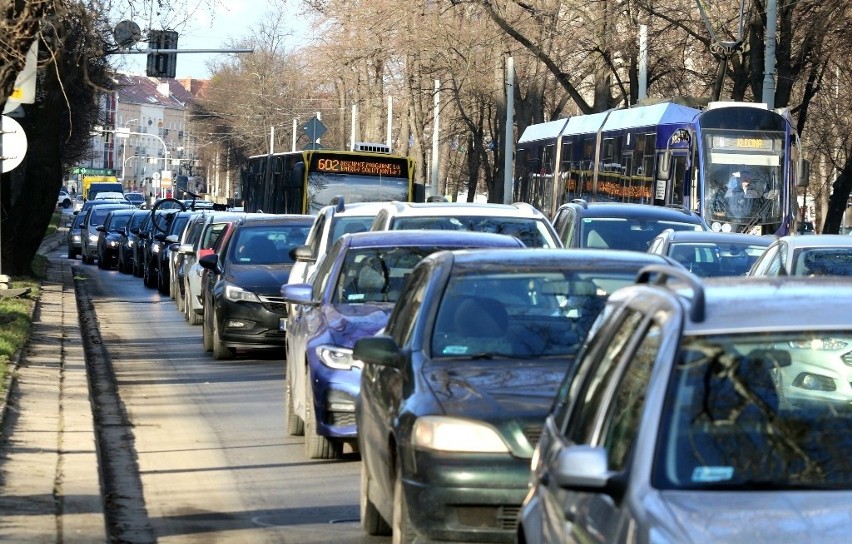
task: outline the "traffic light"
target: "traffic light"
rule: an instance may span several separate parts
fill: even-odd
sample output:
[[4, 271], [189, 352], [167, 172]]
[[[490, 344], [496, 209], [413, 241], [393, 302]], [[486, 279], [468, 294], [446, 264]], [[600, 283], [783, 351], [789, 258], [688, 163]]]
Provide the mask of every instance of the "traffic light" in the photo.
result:
[[[177, 53], [148, 53], [146, 75], [150, 77], [171, 78], [175, 78]], [[162, 49], [177, 49], [178, 39], [178, 32], [169, 30], [151, 30], [149, 33], [148, 43], [149, 49], [155, 50]]]

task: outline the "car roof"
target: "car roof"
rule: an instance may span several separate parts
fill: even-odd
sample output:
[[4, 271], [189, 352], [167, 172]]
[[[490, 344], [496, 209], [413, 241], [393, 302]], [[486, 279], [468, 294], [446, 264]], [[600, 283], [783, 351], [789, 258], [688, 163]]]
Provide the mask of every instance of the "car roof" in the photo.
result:
[[515, 265], [522, 268], [537, 265], [545, 267], [558, 266], [573, 270], [598, 270], [606, 268], [620, 269], [626, 266], [638, 266], [671, 264], [671, 260], [665, 256], [634, 251], [623, 250], [574, 248], [528, 248], [516, 253], [500, 251], [474, 249], [461, 251], [454, 251], [451, 256], [440, 257], [452, 259], [455, 265], [482, 266], [493, 264]]
[[686, 334], [706, 334], [754, 331], [801, 331], [804, 325], [809, 329], [840, 330], [848, 329], [848, 323], [831, 312], [825, 312], [825, 306], [814, 301], [830, 300], [832, 305], [840, 308], [852, 306], [852, 281], [841, 277], [824, 276], [811, 278], [789, 276], [784, 278], [743, 276], [699, 278], [684, 270], [670, 267], [670, 279], [661, 283], [660, 277], [653, 274], [646, 276], [644, 280], [615, 292], [613, 302], [617, 304], [620, 299], [638, 296], [646, 308], [649, 303], [648, 291], [663, 297], [676, 297], [687, 317], [684, 321]]
[[350, 248], [367, 247], [383, 247], [404, 246], [413, 247], [431, 245], [452, 246], [457, 245], [462, 247], [473, 245], [492, 246], [516, 248], [525, 248], [521, 241], [511, 236], [489, 233], [466, 231], [425, 230], [413, 230], [409, 231], [374, 231], [341, 235], [341, 239], [348, 240]]
[[790, 245], [793, 249], [804, 248], [819, 248], [842, 247], [848, 247], [852, 246], [852, 235], [828, 234], [800, 234], [796, 235], [790, 235], [779, 238], [778, 242], [785, 242]]
[[742, 233], [728, 233], [709, 231], [695, 231], [687, 230], [677, 231], [669, 230], [666, 234], [670, 242], [674, 243], [685, 242], [690, 242], [699, 243], [703, 242], [722, 243], [732, 243], [767, 246], [777, 239], [775, 236], [760, 236]]
[[247, 214], [238, 220], [236, 227], [249, 226], [260, 224], [269, 224], [278, 225], [295, 224], [304, 227], [308, 227], [313, 224], [314, 217], [310, 215], [294, 214]]
[[352, 203], [345, 203], [341, 205], [335, 204], [323, 207], [317, 215], [330, 214], [334, 216], [374, 216], [387, 205], [387, 202], [354, 202]]
[[110, 214], [114, 215], [125, 215], [130, 216], [134, 214], [135, 212], [139, 211], [138, 208], [132, 207], [122, 207], [120, 208], [111, 209]]
[[660, 218], [674, 220], [683, 220], [695, 223], [703, 223], [700, 217], [686, 208], [680, 207], [659, 206], [647, 204], [616, 202], [597, 202], [573, 201], [559, 207], [571, 207], [581, 210], [582, 217], [615, 217], [638, 218]]
[[538, 219], [545, 217], [542, 213], [531, 205], [524, 203], [505, 204], [491, 203], [428, 202], [424, 203], [416, 203], [395, 201], [390, 203], [386, 203], [383, 208], [393, 215], [419, 216], [450, 215], [487, 216], [530, 217]]

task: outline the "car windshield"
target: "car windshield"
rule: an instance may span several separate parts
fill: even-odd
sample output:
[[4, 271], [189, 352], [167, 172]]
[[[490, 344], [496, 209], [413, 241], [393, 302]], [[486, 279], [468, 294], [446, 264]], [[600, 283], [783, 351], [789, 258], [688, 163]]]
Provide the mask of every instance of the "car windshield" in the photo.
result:
[[396, 302], [407, 278], [411, 271], [422, 259], [430, 254], [445, 248], [426, 246], [408, 247], [354, 248], [346, 252], [332, 299], [332, 303]]
[[685, 222], [658, 219], [614, 218], [584, 218], [581, 223], [580, 236], [580, 246], [589, 248], [620, 249], [646, 252], [651, 241], [664, 230], [669, 229], [677, 231], [687, 230], [692, 231], [699, 231], [704, 230], [700, 224]]
[[794, 333], [764, 333], [749, 335], [718, 335], [684, 339], [670, 383], [656, 454], [652, 480], [655, 487], [666, 489], [770, 489], [851, 488], [852, 479], [852, 416], [849, 371], [852, 331], [836, 332], [807, 331]]
[[568, 272], [556, 269], [518, 270], [514, 268], [491, 267], [485, 270], [471, 268], [458, 270], [450, 280], [441, 301], [431, 341], [432, 359], [463, 357], [488, 358], [494, 356], [524, 357], [574, 356], [605, 303], [608, 294], [620, 287], [635, 282], [635, 269], [592, 273]]
[[229, 250], [230, 261], [237, 264], [289, 264], [294, 262], [290, 256], [290, 250], [305, 243], [309, 226], [293, 224], [291, 225], [268, 225], [242, 228], [234, 234], [234, 239], [228, 246], [234, 250]]
[[110, 220], [109, 227], [110, 230], [117, 230], [121, 229], [128, 224], [131, 215], [125, 214], [113, 214]]
[[812, 248], [802, 249], [797, 252], [795, 263], [791, 275], [802, 276], [819, 276], [823, 275], [840, 276], [852, 276], [852, 247], [827, 247], [825, 248]]
[[671, 245], [669, 249], [669, 255], [693, 273], [702, 277], [744, 275], [748, 272], [752, 264], [766, 249], [766, 245], [742, 243], [708, 243], [678, 242]]
[[530, 218], [481, 216], [432, 216], [428, 217], [403, 217], [395, 219], [390, 228], [394, 230], [444, 230], [486, 232], [513, 236], [519, 239], [528, 247], [556, 247], [544, 221]]
[[332, 220], [331, 238], [328, 243], [329, 247], [335, 242], [344, 234], [349, 234], [369, 231], [374, 220], [374, 216], [353, 216], [345, 217], [335, 216]]

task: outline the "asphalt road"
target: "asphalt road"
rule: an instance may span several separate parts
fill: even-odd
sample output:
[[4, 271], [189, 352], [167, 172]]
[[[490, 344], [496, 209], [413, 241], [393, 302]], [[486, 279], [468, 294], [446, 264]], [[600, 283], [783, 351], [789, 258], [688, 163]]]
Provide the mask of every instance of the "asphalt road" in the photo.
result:
[[95, 404], [108, 411], [106, 397], [117, 392], [118, 406], [102, 427], [113, 434], [101, 446], [116, 465], [101, 470], [113, 476], [106, 503], [114, 522], [128, 532], [120, 540], [171, 542], [228, 542], [371, 543], [390, 542], [389, 538], [367, 537], [360, 528], [358, 503], [360, 460], [355, 453], [340, 461], [318, 461], [305, 458], [302, 438], [285, 435], [284, 374], [283, 348], [280, 353], [240, 353], [234, 361], [215, 361], [202, 348], [201, 328], [188, 325], [171, 299], [143, 286], [141, 279], [78, 262], [74, 266], [81, 320], [87, 323], [91, 342], [87, 352], [105, 371], [111, 365], [117, 387], [109, 392], [109, 376], [102, 377], [105, 389]]

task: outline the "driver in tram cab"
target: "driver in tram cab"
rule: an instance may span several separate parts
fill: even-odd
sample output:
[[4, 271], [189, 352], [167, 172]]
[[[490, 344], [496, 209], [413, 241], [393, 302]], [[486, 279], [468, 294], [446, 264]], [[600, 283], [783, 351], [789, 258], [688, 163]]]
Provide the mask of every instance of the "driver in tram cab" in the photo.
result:
[[765, 195], [755, 186], [752, 173], [749, 171], [744, 171], [739, 174], [739, 179], [734, 175], [729, 179], [728, 190], [725, 196], [729, 204], [729, 208], [736, 217], [744, 218], [753, 215], [757, 210], [760, 203]]

